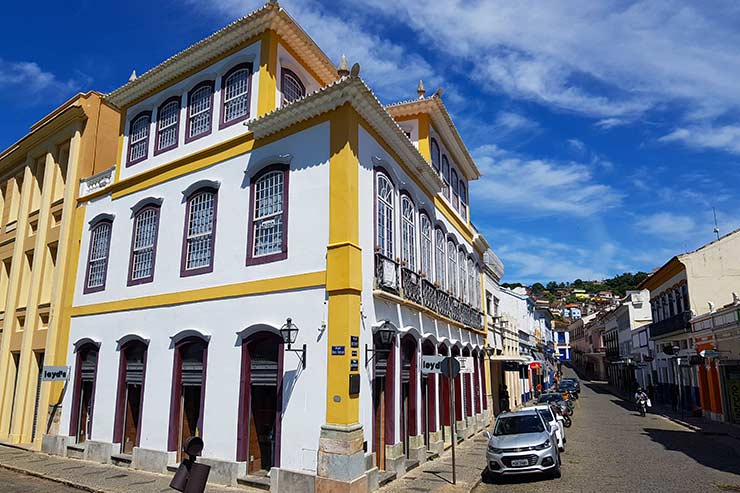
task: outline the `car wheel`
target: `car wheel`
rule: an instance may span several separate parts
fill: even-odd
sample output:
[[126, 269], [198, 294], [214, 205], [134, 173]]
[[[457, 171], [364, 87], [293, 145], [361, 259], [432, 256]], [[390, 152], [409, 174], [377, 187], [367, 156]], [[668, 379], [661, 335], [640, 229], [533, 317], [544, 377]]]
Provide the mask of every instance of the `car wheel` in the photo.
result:
[[498, 476], [494, 473], [487, 467], [482, 471], [481, 476], [481, 478], [483, 483], [495, 483], [497, 479]]
[[551, 474], [552, 479], [557, 479], [561, 478], [562, 475], [561, 470], [561, 464], [560, 455], [558, 454], [557, 464], [556, 465]]

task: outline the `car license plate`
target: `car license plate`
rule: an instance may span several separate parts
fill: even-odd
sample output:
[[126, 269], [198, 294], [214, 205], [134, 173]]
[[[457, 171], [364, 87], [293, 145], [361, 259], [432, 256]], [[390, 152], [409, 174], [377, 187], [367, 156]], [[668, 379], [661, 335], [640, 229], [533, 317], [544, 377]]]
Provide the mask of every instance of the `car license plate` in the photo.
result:
[[516, 460], [512, 460], [511, 465], [512, 463], [512, 467], [523, 467], [528, 465], [529, 461], [526, 459], [514, 459]]

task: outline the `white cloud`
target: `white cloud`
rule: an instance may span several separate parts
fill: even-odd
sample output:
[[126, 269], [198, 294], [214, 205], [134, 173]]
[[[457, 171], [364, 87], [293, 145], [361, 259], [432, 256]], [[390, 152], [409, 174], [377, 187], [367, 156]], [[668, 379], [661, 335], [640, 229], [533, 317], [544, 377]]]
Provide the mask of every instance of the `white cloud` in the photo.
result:
[[695, 232], [696, 224], [694, 220], [689, 216], [677, 214], [669, 212], [661, 212], [648, 215], [637, 220], [635, 226], [643, 233], [679, 240], [687, 238]]
[[606, 118], [600, 120], [595, 123], [596, 126], [602, 129], [607, 130], [618, 126], [625, 125], [627, 121], [617, 118]]
[[568, 145], [574, 150], [579, 152], [582, 153], [586, 151], [586, 145], [582, 141], [578, 139], [573, 138], [567, 140]]
[[503, 209], [536, 216], [565, 214], [580, 217], [590, 216], [618, 206], [622, 200], [622, 195], [608, 185], [597, 182], [593, 175], [592, 166], [572, 161], [562, 162], [543, 159], [533, 159], [506, 151], [494, 145], [484, 145], [473, 150], [473, 156], [484, 175], [481, 179], [471, 184], [471, 193], [475, 197], [478, 215]]
[[12, 95], [13, 99], [19, 99], [20, 93], [30, 98], [37, 98], [44, 94], [56, 97], [63, 97], [79, 88], [80, 82], [71, 79], [66, 81], [60, 80], [52, 73], [44, 70], [35, 62], [18, 62], [5, 60], [0, 57], [0, 89], [7, 95]]
[[685, 128], [679, 128], [657, 140], [663, 142], [680, 142], [694, 148], [718, 150], [740, 155], [740, 125], [730, 125], [715, 127], [705, 125]]

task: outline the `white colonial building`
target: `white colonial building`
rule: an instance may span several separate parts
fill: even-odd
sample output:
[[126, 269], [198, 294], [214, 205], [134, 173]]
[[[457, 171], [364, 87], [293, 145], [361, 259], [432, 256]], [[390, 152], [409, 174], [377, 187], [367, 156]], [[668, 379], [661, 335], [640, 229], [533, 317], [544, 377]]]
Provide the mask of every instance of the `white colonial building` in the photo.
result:
[[[480, 175], [438, 94], [427, 98], [420, 84], [417, 99], [383, 107], [359, 76], [359, 67], [335, 66], [277, 4], [272, 2], [174, 56], [105, 97], [121, 111], [119, 160], [108, 173], [83, 182], [75, 226], [80, 238], [75, 277], [67, 282], [75, 301], [65, 312], [69, 325], [69, 357], [73, 378], [63, 403], [62, 436], [44, 438], [47, 451], [160, 471], [178, 462], [184, 439], [196, 435], [204, 438], [203, 462], [212, 465], [211, 480], [228, 484], [260, 482], [267, 474], [273, 490], [348, 490], [363, 481], [371, 491], [383, 477], [401, 474], [450, 441], [453, 419], [460, 437], [468, 437], [488, 423], [486, 330], [481, 275], [486, 241], [470, 224], [468, 183]], [[421, 355], [469, 356], [472, 370], [454, 380], [455, 409], [450, 412], [448, 379], [421, 374]]]

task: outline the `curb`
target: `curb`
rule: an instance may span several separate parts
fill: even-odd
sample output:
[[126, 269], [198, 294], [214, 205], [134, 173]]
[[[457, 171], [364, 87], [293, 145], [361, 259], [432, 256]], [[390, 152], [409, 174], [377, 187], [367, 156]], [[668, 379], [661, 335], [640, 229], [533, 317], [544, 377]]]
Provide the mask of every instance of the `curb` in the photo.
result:
[[60, 478], [49, 476], [33, 471], [6, 464], [0, 463], [0, 468], [13, 472], [50, 481], [72, 488], [91, 493], [116, 493], [111, 490], [98, 489]]

